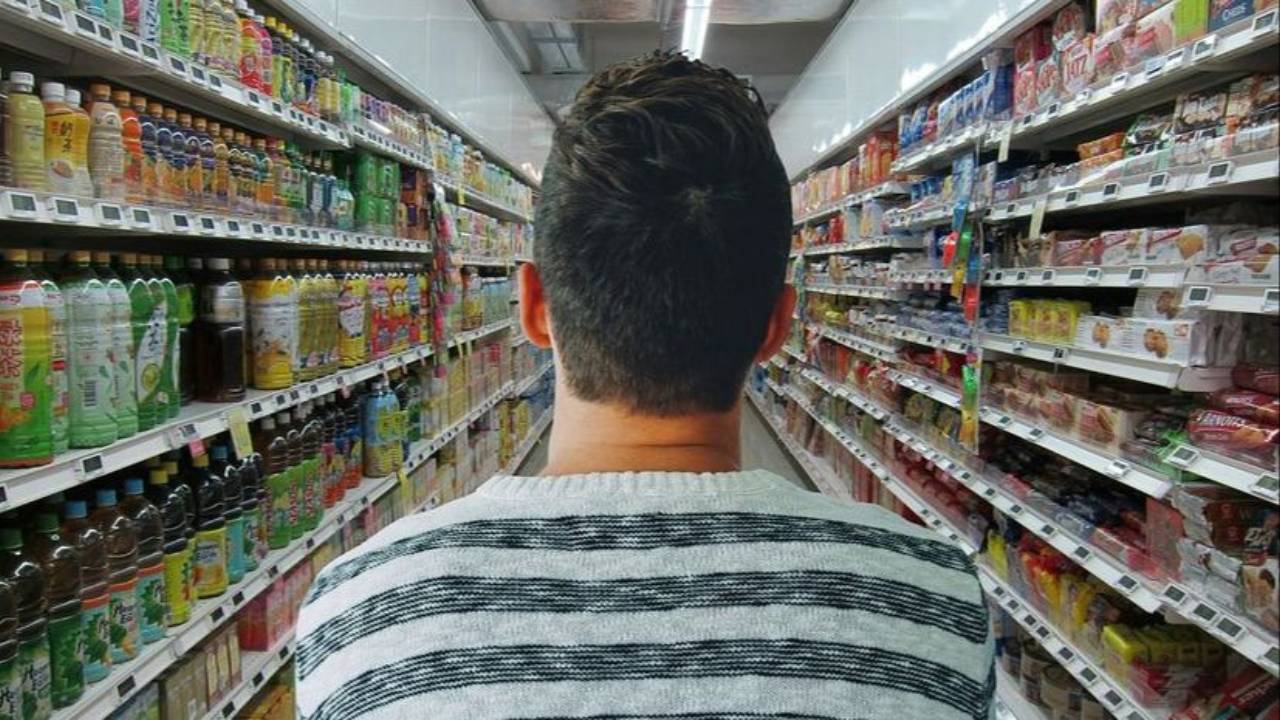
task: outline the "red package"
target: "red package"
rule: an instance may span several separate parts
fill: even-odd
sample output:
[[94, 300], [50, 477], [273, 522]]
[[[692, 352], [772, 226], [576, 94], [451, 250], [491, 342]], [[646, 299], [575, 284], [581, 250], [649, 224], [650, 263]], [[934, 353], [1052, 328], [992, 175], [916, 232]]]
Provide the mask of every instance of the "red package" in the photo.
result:
[[1280, 426], [1280, 397], [1250, 390], [1234, 389], [1226, 389], [1211, 394], [1208, 400], [1210, 407], [1250, 420], [1273, 427]]
[[1265, 367], [1249, 364], [1236, 365], [1232, 372], [1232, 380], [1237, 386], [1271, 395], [1280, 395], [1280, 368]]
[[1044, 24], [1039, 24], [1015, 39], [1014, 50], [1014, 60], [1015, 68], [1019, 69], [1029, 66], [1033, 66], [1050, 55], [1052, 47], [1050, 26]]
[[1193, 412], [1188, 420], [1187, 429], [1190, 438], [1196, 445], [1234, 457], [1243, 455], [1264, 464], [1269, 464], [1274, 460], [1277, 441], [1280, 437], [1280, 431], [1219, 410], [1201, 409]]
[[1065, 49], [1085, 35], [1086, 23], [1084, 10], [1077, 3], [1072, 3], [1063, 7], [1054, 18], [1052, 26], [1052, 36], [1053, 46], [1060, 51]]

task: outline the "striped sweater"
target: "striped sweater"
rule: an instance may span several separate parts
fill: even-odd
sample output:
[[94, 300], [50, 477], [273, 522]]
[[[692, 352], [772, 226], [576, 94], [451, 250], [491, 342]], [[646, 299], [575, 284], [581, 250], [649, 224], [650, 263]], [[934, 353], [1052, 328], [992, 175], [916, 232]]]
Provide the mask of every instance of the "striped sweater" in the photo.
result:
[[763, 471], [718, 474], [640, 473], [494, 478], [472, 495], [431, 512], [402, 519], [329, 566], [315, 581], [298, 621], [298, 708], [307, 720], [459, 719], [724, 720], [782, 718], [797, 720], [978, 719], [992, 718], [993, 658], [986, 607], [970, 561], [959, 550], [878, 506], [840, 504]]

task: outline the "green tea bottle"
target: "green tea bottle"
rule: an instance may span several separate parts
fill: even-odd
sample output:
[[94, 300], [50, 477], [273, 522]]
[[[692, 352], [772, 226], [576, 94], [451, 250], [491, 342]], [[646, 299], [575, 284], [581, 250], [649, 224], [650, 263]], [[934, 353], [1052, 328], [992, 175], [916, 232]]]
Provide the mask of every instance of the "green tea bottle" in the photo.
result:
[[15, 598], [13, 588], [7, 577], [0, 578], [0, 718], [11, 720], [21, 716], [21, 691], [20, 678], [17, 671], [17, 629], [18, 623]]
[[163, 401], [166, 419], [176, 418], [180, 411], [181, 403], [179, 388], [180, 351], [178, 333], [179, 324], [178, 315], [178, 299], [176, 287], [170, 278], [163, 273], [160, 256], [147, 256], [147, 265], [152, 276], [164, 299], [166, 348], [164, 365], [161, 377], [161, 394], [157, 399]]
[[163, 308], [158, 308], [156, 296], [138, 265], [138, 256], [134, 253], [124, 253], [119, 256], [119, 273], [128, 290], [131, 306], [131, 320], [138, 429], [144, 431], [156, 426], [165, 418], [157, 402], [164, 357], [164, 332]]
[[181, 404], [185, 405], [195, 400], [196, 390], [196, 357], [193, 324], [195, 319], [196, 295], [195, 283], [185, 269], [183, 258], [174, 256], [165, 256], [164, 261], [165, 271], [175, 287], [177, 303], [178, 341], [178, 385]]
[[286, 410], [277, 415], [276, 423], [280, 433], [284, 435], [288, 448], [288, 470], [290, 489], [290, 535], [292, 541], [298, 539], [303, 535], [307, 508], [305, 482], [303, 467], [302, 422], [299, 409], [292, 413]]
[[44, 291], [28, 265], [28, 251], [8, 248], [4, 253], [6, 263], [0, 271], [0, 468], [31, 467], [49, 463], [53, 460], [52, 411], [50, 313]]
[[72, 448], [96, 447], [112, 443], [118, 438], [118, 430], [114, 414], [115, 396], [114, 367], [111, 360], [113, 342], [110, 330], [115, 311], [105, 283], [92, 271], [89, 251], [71, 252], [71, 263], [62, 281], [67, 311], [69, 358], [69, 438]]
[[302, 405], [299, 421], [303, 456], [301, 469], [304, 488], [304, 500], [303, 527], [305, 531], [314, 530], [319, 524], [324, 512], [324, 478], [321, 470], [323, 435], [323, 424], [318, 414], [310, 401], [306, 401]]
[[106, 545], [102, 532], [89, 521], [87, 503], [82, 500], [69, 500], [64, 505], [65, 517], [61, 534], [77, 547], [81, 565], [81, 636], [84, 644], [83, 671], [85, 682], [91, 684], [106, 678], [111, 669], [110, 638], [110, 597], [108, 583]]
[[170, 483], [169, 475], [162, 467], [150, 470], [147, 492], [148, 497], [159, 510], [162, 519], [164, 538], [163, 553], [166, 600], [166, 625], [173, 626], [184, 624], [190, 619], [192, 606], [195, 601], [192, 557], [187, 538], [186, 510], [183, 499], [175, 490], [175, 486]]
[[55, 708], [65, 707], [74, 703], [83, 693], [85, 684], [84, 671], [84, 641], [82, 635], [81, 604], [81, 570], [79, 552], [73, 543], [61, 534], [56, 513], [42, 512], [36, 515], [34, 531], [29, 542], [30, 552], [41, 565], [45, 580], [45, 597], [47, 605], [51, 679], [51, 698]]
[[65, 301], [62, 291], [53, 278], [42, 251], [33, 250], [28, 253], [30, 266], [44, 293], [49, 310], [50, 346], [51, 351], [50, 374], [52, 385], [51, 426], [53, 450], [55, 455], [66, 452], [69, 447], [68, 430], [69, 394], [67, 370], [68, 347], [66, 326], [67, 320]]
[[13, 527], [0, 528], [0, 575], [7, 579], [13, 589], [17, 607], [17, 672], [20, 679], [21, 717], [25, 720], [47, 720], [52, 715], [51, 677], [44, 588], [44, 575], [39, 562], [28, 553], [24, 552], [21, 531]]
[[90, 522], [103, 534], [106, 548], [110, 600], [109, 613], [110, 650], [113, 663], [123, 663], [137, 657], [139, 645], [139, 625], [137, 599], [137, 538], [135, 526], [119, 507], [115, 489], [102, 488], [96, 491], [96, 508], [90, 517]]
[[140, 477], [132, 477], [125, 480], [122, 486], [123, 497], [120, 503], [121, 510], [133, 522], [137, 536], [137, 597], [139, 636], [143, 644], [150, 644], [164, 638], [166, 630], [166, 594], [163, 519], [159, 509], [144, 496], [144, 483]]
[[244, 524], [243, 552], [246, 573], [258, 569], [260, 559], [266, 555], [266, 548], [263, 509], [263, 496], [256, 456], [252, 453], [237, 465], [242, 485], [241, 498], [241, 507]]
[[111, 266], [109, 252], [92, 252], [92, 266], [95, 273], [106, 285], [114, 309], [111, 326], [112, 350], [115, 384], [115, 414], [118, 432], [120, 439], [138, 433], [138, 419], [135, 364], [132, 323], [132, 304], [126, 285]]

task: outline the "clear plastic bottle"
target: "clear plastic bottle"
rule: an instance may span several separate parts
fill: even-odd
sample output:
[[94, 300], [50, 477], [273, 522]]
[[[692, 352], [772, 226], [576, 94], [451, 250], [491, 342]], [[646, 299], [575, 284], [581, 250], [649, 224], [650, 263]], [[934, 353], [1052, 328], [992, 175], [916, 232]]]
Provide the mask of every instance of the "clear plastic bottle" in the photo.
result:
[[137, 601], [139, 624], [139, 637], [144, 644], [151, 644], [164, 638], [166, 631], [166, 592], [164, 546], [164, 520], [160, 510], [144, 496], [144, 483], [140, 477], [125, 478], [122, 485], [123, 497], [119, 507], [133, 523], [136, 530], [138, 547], [137, 562]]
[[188, 207], [194, 209], [207, 207], [207, 201], [204, 192], [205, 185], [204, 172], [204, 166], [201, 155], [201, 138], [194, 125], [191, 113], [178, 113], [178, 122], [185, 144], [184, 158], [185, 166], [185, 195]]
[[356, 267], [355, 261], [339, 260], [340, 288], [337, 306], [340, 332], [339, 345], [339, 363], [342, 368], [355, 367], [367, 361], [368, 357], [367, 325], [368, 295], [367, 277]]
[[225, 520], [227, 544], [226, 555], [227, 577], [229, 583], [234, 584], [243, 579], [246, 568], [246, 561], [244, 552], [245, 528], [243, 509], [243, 485], [238, 465], [231, 463], [226, 445], [215, 445], [211, 450], [211, 471], [221, 479], [224, 493], [223, 510]]
[[193, 120], [193, 131], [198, 143], [198, 154], [199, 158], [201, 187], [199, 193], [201, 197], [202, 206], [208, 208], [220, 208], [215, 188], [217, 165], [214, 141], [209, 131], [208, 121], [202, 117], [198, 117]]
[[184, 499], [169, 480], [169, 474], [164, 468], [154, 468], [149, 471], [149, 479], [146, 493], [148, 498], [159, 511], [163, 527], [163, 551], [165, 602], [165, 624], [170, 627], [184, 624], [189, 621], [195, 597], [194, 592], [193, 559], [187, 536], [188, 526]]
[[34, 95], [34, 75], [26, 72], [12, 72], [9, 77], [4, 136], [5, 153], [10, 163], [12, 186], [38, 192], [47, 190], [48, 186], [45, 159], [45, 110], [42, 101]]
[[260, 560], [266, 556], [266, 542], [263, 509], [263, 495], [261, 487], [261, 479], [253, 453], [241, 461], [237, 466], [242, 486], [240, 503], [244, 526], [242, 550], [246, 572], [257, 570]]
[[268, 496], [268, 512], [265, 518], [265, 531], [268, 549], [279, 549], [287, 546], [291, 539], [291, 475], [289, 471], [289, 454], [287, 440], [277, 425], [277, 417], [269, 416], [260, 420], [254, 439], [254, 448], [263, 458], [263, 484]]
[[36, 515], [34, 529], [28, 543], [31, 555], [40, 563], [44, 576], [50, 650], [51, 698], [54, 708], [66, 707], [76, 702], [83, 693], [85, 684], [84, 669], [85, 642], [82, 633], [81, 604], [81, 559], [74, 542], [61, 533], [56, 512], [41, 512]]
[[369, 477], [384, 477], [393, 473], [401, 467], [403, 462], [402, 435], [403, 420], [400, 413], [400, 403], [384, 379], [376, 379], [373, 390], [365, 401], [363, 433], [364, 437], [364, 476]]
[[[196, 501], [192, 488], [184, 482], [184, 475], [180, 469], [180, 460], [181, 454], [177, 451], [166, 452], [163, 468], [167, 474], [174, 493], [179, 497], [186, 512], [186, 525], [185, 532], [188, 540], [190, 552], [194, 563], [194, 541], [197, 528]], [[191, 585], [194, 589], [194, 579]]]
[[236, 132], [234, 137], [235, 145], [232, 156], [233, 164], [238, 161], [239, 175], [237, 182], [238, 206], [241, 212], [248, 215], [259, 215], [258, 202], [258, 173], [257, 162], [248, 135], [243, 132]]
[[161, 44], [162, 11], [161, 7], [163, 0], [139, 0], [140, 7], [139, 14], [139, 26], [138, 33], [142, 41], [150, 44], [157, 45]]
[[22, 713], [21, 700], [21, 680], [17, 671], [17, 629], [18, 625], [16, 603], [13, 588], [6, 577], [0, 577], [0, 718], [20, 718]]
[[51, 403], [51, 436], [54, 456], [69, 449], [69, 404], [67, 315], [65, 301], [61, 288], [55, 281], [44, 261], [43, 251], [31, 250], [28, 256], [33, 275], [41, 284], [49, 312]]
[[142, 180], [142, 170], [144, 157], [141, 140], [141, 122], [136, 111], [132, 106], [131, 94], [124, 90], [115, 90], [112, 94], [112, 100], [118, 111], [120, 118], [122, 181], [125, 201], [136, 203], [145, 202], [145, 192]]
[[338, 395], [342, 400], [340, 406], [344, 412], [348, 452], [347, 453], [348, 460], [344, 483], [347, 490], [354, 490], [358, 488], [364, 475], [365, 452], [364, 433], [364, 390], [360, 389], [358, 393], [353, 393], [347, 388], [343, 388]]
[[343, 497], [343, 489], [341, 483], [341, 471], [337, 454], [337, 420], [332, 395], [325, 395], [318, 401], [316, 414], [321, 426], [321, 475], [323, 491], [322, 500], [325, 508], [333, 507]]
[[132, 354], [134, 359], [134, 389], [136, 401], [137, 424], [139, 431], [149, 430], [164, 420], [166, 411], [158, 402], [161, 374], [163, 370], [165, 337], [164, 308], [158, 305], [158, 299], [138, 264], [138, 256], [132, 252], [120, 254], [118, 271], [127, 288], [131, 307]]
[[131, 98], [131, 106], [139, 121], [139, 142], [142, 152], [140, 173], [141, 191], [141, 199], [147, 202], [157, 202], [160, 198], [159, 176], [162, 159], [158, 145], [158, 132], [160, 119], [152, 114], [153, 109], [159, 109], [159, 104], [149, 104], [144, 96], [134, 94]]
[[161, 392], [157, 400], [163, 403], [166, 418], [171, 419], [177, 417], [180, 411], [181, 402], [178, 390], [179, 381], [178, 376], [180, 365], [180, 349], [178, 341], [178, 302], [176, 286], [163, 272], [161, 256], [151, 255], [146, 257], [153, 289], [158, 287], [163, 299], [165, 311], [165, 349], [163, 369], [161, 377]]
[[195, 537], [194, 568], [196, 597], [203, 599], [222, 595], [228, 587], [227, 550], [227, 531], [224, 513], [224, 491], [222, 481], [211, 471], [208, 455], [201, 454], [193, 457], [186, 481], [195, 499], [197, 528]]
[[253, 332], [253, 382], [255, 389], [276, 390], [290, 387], [295, 381], [298, 338], [298, 294], [296, 282], [280, 266], [277, 260], [268, 258], [261, 262], [259, 274], [250, 286], [249, 307]]
[[133, 340], [132, 315], [132, 302], [127, 288], [110, 263], [110, 253], [95, 250], [92, 254], [92, 268], [96, 275], [106, 285], [114, 310], [111, 323], [111, 359], [115, 384], [114, 409], [118, 438], [128, 437], [138, 432], [138, 420], [135, 357], [136, 350]]
[[183, 406], [195, 400], [196, 395], [197, 360], [194, 323], [196, 314], [196, 291], [194, 283], [186, 271], [184, 258], [176, 256], [165, 256], [163, 261], [166, 275], [175, 287], [178, 329], [178, 384], [180, 401]]
[[17, 629], [18, 651], [16, 671], [20, 679], [20, 690], [22, 701], [22, 718], [29, 719], [46, 720], [52, 716], [51, 675], [46, 614], [47, 605], [44, 592], [44, 573], [38, 561], [28, 552], [24, 551], [21, 533], [16, 527], [0, 528], [0, 576], [4, 577], [12, 588], [17, 608], [18, 625]]
[[109, 674], [112, 663], [110, 650], [109, 611], [110, 596], [108, 587], [107, 560], [105, 539], [101, 531], [87, 519], [87, 503], [80, 499], [65, 502], [62, 535], [77, 548], [80, 564], [81, 635], [84, 644], [83, 661], [84, 682], [91, 684], [102, 680]]
[[304, 516], [306, 509], [305, 484], [302, 471], [303, 449], [302, 445], [301, 424], [296, 414], [286, 411], [276, 415], [276, 424], [286, 440], [288, 449], [290, 512], [290, 539], [297, 540], [303, 533]]
[[114, 339], [105, 329], [111, 329], [117, 311], [106, 285], [90, 267], [91, 255], [88, 251], [71, 252], [69, 267], [62, 283], [67, 311], [69, 408], [69, 440], [71, 447], [81, 448], [107, 445], [118, 439], [118, 428], [115, 416]]
[[109, 488], [99, 488], [95, 495], [96, 507], [89, 520], [103, 535], [106, 548], [110, 602], [109, 614], [111, 655], [114, 664], [124, 663], [136, 657], [139, 650], [139, 624], [137, 598], [138, 573], [137, 568], [138, 552], [136, 527], [118, 505], [116, 490]]
[[226, 186], [228, 209], [239, 214], [243, 212], [240, 204], [241, 196], [239, 187], [242, 164], [241, 153], [235, 143], [235, 130], [225, 126], [222, 130], [222, 141], [227, 149], [227, 163]]
[[[163, 108], [163, 120], [159, 144], [164, 151], [168, 166], [164, 191], [165, 198], [170, 205], [178, 207], [188, 207], [187, 189], [188, 185], [187, 176], [188, 165], [186, 135], [179, 123], [177, 109]], [[167, 143], [165, 136], [167, 130]]]
[[122, 118], [119, 110], [111, 98], [111, 89], [109, 85], [96, 83], [89, 87], [90, 103], [89, 107], [90, 127], [88, 155], [88, 164], [95, 197], [118, 202], [125, 200], [125, 180], [124, 147], [122, 131]]
[[89, 123], [87, 117], [69, 102], [67, 89], [62, 83], [46, 82], [41, 85], [41, 95], [45, 111], [44, 154], [46, 173], [46, 186], [51, 193], [92, 197], [93, 193], [88, 171], [88, 147]]
[[[154, 201], [169, 204], [173, 202], [172, 190], [174, 186], [172, 158], [172, 128], [166, 120], [164, 107], [160, 103], [152, 102], [147, 105], [148, 115], [154, 128], [154, 163], [153, 167], [155, 176]], [[147, 144], [147, 123], [144, 118], [143, 129], [144, 150]]]
[[337, 280], [330, 271], [330, 263], [326, 258], [316, 261], [316, 275], [319, 281], [320, 289], [321, 330], [320, 334], [321, 374], [328, 375], [337, 372], [339, 364], [338, 313], [339, 288]]
[[225, 258], [213, 258], [208, 261], [209, 274], [200, 290], [199, 320], [196, 326], [196, 355], [198, 359], [198, 397], [205, 402], [233, 402], [245, 398], [244, 357], [246, 305], [243, 288], [240, 283], [230, 272], [230, 261]]
[[256, 197], [256, 209], [259, 216], [267, 218], [274, 217], [276, 202], [275, 177], [272, 160], [267, 151], [267, 140], [263, 138], [255, 138], [252, 154], [255, 164], [255, 179], [257, 188]]
[[292, 275], [298, 283], [299, 293], [299, 382], [306, 382], [314, 379], [318, 376], [321, 363], [320, 348], [320, 288], [319, 279], [311, 272], [306, 259], [296, 258], [291, 261]]
[[[11, 187], [13, 183], [12, 164], [7, 151], [7, 129], [9, 125], [8, 88], [8, 82], [0, 79], [0, 187]], [[3, 686], [0, 684], [0, 695], [3, 695]]]

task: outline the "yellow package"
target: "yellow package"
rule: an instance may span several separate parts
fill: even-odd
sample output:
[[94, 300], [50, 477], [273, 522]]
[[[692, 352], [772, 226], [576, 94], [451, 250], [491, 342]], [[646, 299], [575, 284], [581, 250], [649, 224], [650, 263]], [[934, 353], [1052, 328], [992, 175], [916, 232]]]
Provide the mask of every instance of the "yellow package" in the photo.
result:
[[999, 577], [1008, 580], [1008, 564], [1007, 549], [1002, 536], [997, 530], [993, 529], [987, 533], [987, 554], [991, 567]]
[[1029, 337], [1028, 322], [1031, 311], [1031, 301], [1023, 299], [1009, 301], [1009, 313], [1008, 332], [1011, 337]]
[[1173, 633], [1168, 632], [1169, 628], [1165, 627], [1151, 627], [1138, 629], [1136, 635], [1148, 649], [1150, 663], [1159, 666], [1179, 664], [1179, 643]]
[[1128, 677], [1130, 668], [1135, 661], [1149, 663], [1149, 649], [1138, 634], [1130, 627], [1120, 624], [1109, 624], [1102, 629], [1102, 640], [1105, 650], [1106, 668], [1113, 677], [1120, 678]]
[[1032, 334], [1033, 339], [1044, 342], [1053, 342], [1054, 334], [1055, 303], [1060, 302], [1055, 300], [1033, 300], [1035, 323], [1035, 328]]

